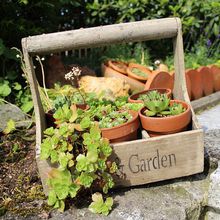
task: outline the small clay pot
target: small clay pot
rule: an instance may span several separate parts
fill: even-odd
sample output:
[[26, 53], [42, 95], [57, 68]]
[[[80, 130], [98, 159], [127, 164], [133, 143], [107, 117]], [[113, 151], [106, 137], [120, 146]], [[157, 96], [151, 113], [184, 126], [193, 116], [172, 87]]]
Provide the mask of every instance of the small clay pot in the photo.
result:
[[170, 102], [171, 106], [174, 102], [182, 104], [186, 111], [178, 115], [173, 116], [161, 117], [149, 117], [144, 115], [144, 111], [146, 110], [146, 106], [139, 110], [139, 115], [141, 122], [142, 126], [148, 133], [151, 137], [156, 136], [168, 134], [171, 134], [187, 130], [187, 128], [191, 120], [191, 110], [190, 105], [183, 101], [179, 100], [171, 100]]
[[202, 85], [204, 97], [205, 96], [212, 94], [214, 91], [214, 82], [213, 75], [210, 69], [211, 68], [209, 68], [205, 66], [200, 66], [202, 67], [198, 68], [198, 72], [201, 74], [202, 82], [201, 87]]
[[133, 92], [134, 90], [137, 91], [142, 91], [144, 88], [145, 84], [141, 82], [129, 77], [126, 75], [122, 74], [106, 65], [105, 63], [102, 63], [101, 67], [102, 75], [105, 77], [114, 77], [122, 79], [127, 83], [130, 85], [130, 88]]
[[148, 92], [156, 90], [157, 91], [162, 94], [167, 94], [168, 97], [171, 98], [171, 90], [166, 88], [159, 88], [157, 89], [153, 89], [145, 90], [141, 92], [131, 95], [128, 99], [128, 102], [133, 103], [143, 103], [143, 101], [142, 100], [138, 100], [138, 99], [140, 95], [148, 93]]
[[110, 67], [120, 73], [127, 75], [127, 71], [126, 70], [128, 65], [127, 64], [127, 63], [120, 61], [109, 60], [107, 63], [109, 67]]
[[138, 112], [133, 111], [129, 111], [129, 113], [133, 116], [132, 120], [129, 121], [123, 124], [110, 128], [101, 128], [102, 137], [105, 138], [109, 139], [110, 143], [116, 143], [126, 141], [136, 140], [137, 138], [137, 131], [140, 125], [138, 114]]
[[[128, 68], [126, 69], [128, 76], [137, 80], [144, 82], [146, 82], [152, 73], [152, 71], [148, 68], [145, 66], [139, 64], [133, 63], [129, 63]], [[145, 74], [145, 76], [140, 76], [132, 72], [133, 68], [134, 70], [135, 68], [141, 71], [141, 72]]]
[[211, 71], [213, 76], [214, 90], [215, 92], [220, 91], [220, 68], [215, 65], [210, 65], [209, 67]]
[[203, 92], [202, 79], [201, 75], [197, 70], [189, 69], [187, 69], [185, 74], [188, 75], [189, 78], [191, 83], [191, 100], [195, 100], [201, 98], [203, 96]]
[[169, 88], [172, 92], [174, 85], [174, 76], [171, 76], [168, 72], [160, 71], [154, 71], [154, 72], [147, 81], [145, 85], [145, 90], [157, 88]]

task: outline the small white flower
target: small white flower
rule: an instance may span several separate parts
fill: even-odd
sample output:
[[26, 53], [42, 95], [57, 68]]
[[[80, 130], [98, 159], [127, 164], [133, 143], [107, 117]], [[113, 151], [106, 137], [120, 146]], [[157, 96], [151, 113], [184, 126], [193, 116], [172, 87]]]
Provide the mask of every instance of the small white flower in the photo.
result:
[[42, 57], [41, 60], [44, 61], [45, 59], [45, 57]]
[[161, 60], [157, 60], [153, 63], [158, 66], [161, 62], [159, 61]]
[[81, 70], [77, 67], [73, 67], [71, 71], [65, 74], [65, 76], [64, 76], [66, 80], [74, 80], [74, 77], [77, 77], [81, 75]]
[[16, 58], [20, 58], [21, 57], [18, 53], [16, 56]]
[[66, 80], [74, 80], [73, 73], [71, 70], [70, 72], [66, 73], [64, 77], [65, 77]]

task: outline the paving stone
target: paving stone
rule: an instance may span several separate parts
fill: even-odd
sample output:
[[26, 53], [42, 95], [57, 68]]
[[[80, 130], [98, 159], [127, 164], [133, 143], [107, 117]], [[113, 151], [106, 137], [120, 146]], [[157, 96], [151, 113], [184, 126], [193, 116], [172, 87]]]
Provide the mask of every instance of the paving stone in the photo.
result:
[[0, 107], [0, 131], [4, 130], [6, 126], [8, 121], [11, 119], [18, 123], [16, 123], [16, 127], [25, 127], [29, 125], [31, 121], [21, 110], [21, 109], [14, 105], [8, 104], [1, 104]]
[[210, 185], [209, 189], [208, 204], [207, 204], [208, 206], [218, 210], [220, 211], [220, 160], [218, 163], [218, 167], [210, 176]]
[[208, 211], [205, 216], [204, 219], [205, 220], [220, 220], [220, 213], [217, 213], [212, 211]]

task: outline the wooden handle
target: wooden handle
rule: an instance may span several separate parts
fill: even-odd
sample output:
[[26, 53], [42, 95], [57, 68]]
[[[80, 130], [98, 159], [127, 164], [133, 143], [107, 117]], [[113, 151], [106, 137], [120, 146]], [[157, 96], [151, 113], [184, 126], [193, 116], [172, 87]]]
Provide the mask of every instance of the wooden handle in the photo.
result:
[[46, 54], [54, 52], [58, 52], [75, 49], [91, 47], [96, 47], [110, 44], [114, 43], [133, 42], [167, 38], [171, 38], [177, 35], [178, 29], [177, 18], [165, 18], [163, 19], [158, 19], [116, 24], [114, 25], [108, 25], [96, 27], [66, 31], [40, 35], [24, 38], [22, 40], [22, 45], [26, 44], [26, 48], [29, 54]]

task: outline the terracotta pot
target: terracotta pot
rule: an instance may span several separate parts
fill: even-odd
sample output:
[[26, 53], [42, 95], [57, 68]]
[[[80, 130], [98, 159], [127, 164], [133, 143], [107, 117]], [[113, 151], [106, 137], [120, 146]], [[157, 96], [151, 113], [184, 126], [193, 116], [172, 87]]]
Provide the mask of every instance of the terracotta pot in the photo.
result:
[[102, 137], [109, 139], [110, 143], [115, 143], [125, 141], [129, 141], [137, 139], [137, 131], [140, 125], [139, 121], [138, 112], [133, 111], [129, 111], [132, 115], [133, 116], [132, 120], [123, 124], [116, 126], [112, 128], [103, 128], [101, 129], [102, 135]]
[[106, 64], [102, 63], [101, 67], [102, 73], [104, 77], [113, 77], [120, 78], [124, 80], [130, 85], [130, 89], [132, 90], [141, 91], [144, 89], [145, 84], [139, 81], [129, 77], [125, 75], [120, 73], [113, 69], [107, 66]]
[[168, 134], [171, 134], [187, 130], [187, 128], [191, 120], [191, 112], [190, 105], [183, 101], [179, 100], [172, 100], [170, 101], [171, 105], [175, 102], [177, 103], [181, 103], [186, 110], [186, 111], [178, 115], [165, 117], [149, 117], [145, 116], [143, 112], [147, 109], [144, 106], [141, 110], [140, 108], [139, 114], [142, 126], [148, 133], [151, 137], [156, 136]]
[[216, 91], [220, 91], [220, 68], [215, 65], [210, 65], [209, 67], [211, 71], [213, 76], [214, 90], [214, 91], [218, 92]]
[[213, 75], [210, 69], [211, 68], [205, 67], [207, 66], [203, 66], [199, 68], [198, 67], [198, 72], [201, 74], [202, 82], [201, 86], [203, 87], [203, 94], [206, 96], [212, 94], [214, 91], [214, 82]]
[[186, 83], [187, 91], [190, 101], [192, 98], [191, 86], [191, 82], [189, 77], [185, 72]]
[[155, 71], [149, 78], [146, 83], [145, 86], [145, 90], [157, 88], [169, 88], [172, 92], [174, 85], [174, 77], [169, 74], [168, 72], [160, 71]]
[[[133, 78], [140, 81], [146, 82], [152, 73], [152, 71], [148, 68], [142, 65], [134, 63], [129, 63], [129, 64], [126, 70], [129, 77]], [[133, 69], [137, 69], [141, 71], [144, 75], [145, 73], [145, 76], [140, 76], [134, 73], [133, 74]]]
[[186, 71], [186, 76], [187, 74], [189, 78], [191, 83], [191, 100], [195, 100], [201, 98], [203, 95], [202, 79], [201, 75], [197, 70], [189, 69], [187, 70]]
[[107, 61], [108, 66], [117, 71], [120, 73], [127, 75], [127, 71], [126, 70], [128, 66], [127, 63], [120, 61], [109, 60], [108, 63]]
[[145, 94], [151, 91], [156, 90], [160, 93], [162, 94], [166, 93], [169, 98], [171, 97], [171, 90], [169, 89], [163, 88], [159, 88], [157, 89], [153, 89], [145, 90], [141, 92], [131, 95], [128, 99], [128, 102], [133, 103], [143, 103], [143, 101], [142, 100], [138, 100], [139, 96], [143, 94]]

